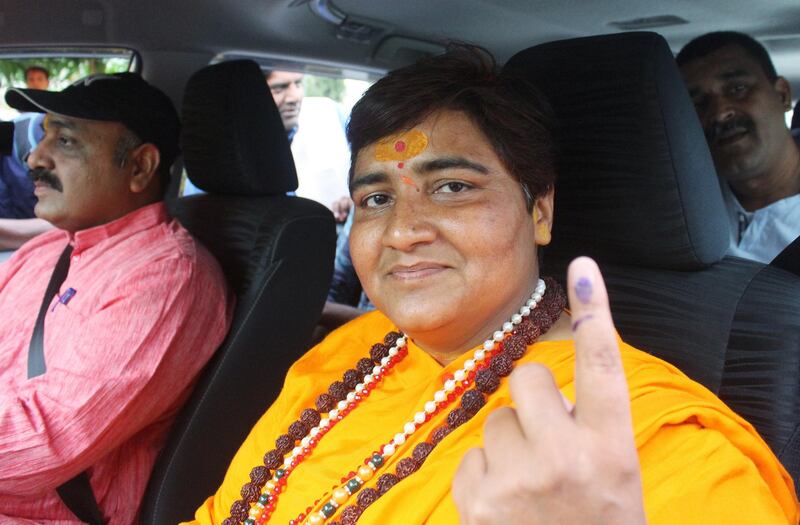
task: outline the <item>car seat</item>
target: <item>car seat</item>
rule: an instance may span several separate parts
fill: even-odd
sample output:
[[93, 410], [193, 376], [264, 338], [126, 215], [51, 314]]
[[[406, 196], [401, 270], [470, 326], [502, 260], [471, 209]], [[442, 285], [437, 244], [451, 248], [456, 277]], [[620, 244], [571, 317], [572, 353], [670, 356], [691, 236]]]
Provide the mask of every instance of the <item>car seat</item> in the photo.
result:
[[277, 396], [288, 367], [305, 351], [324, 304], [332, 274], [336, 234], [332, 213], [317, 202], [285, 195], [297, 187], [297, 178], [284, 126], [256, 62], [240, 60], [216, 64], [198, 71], [188, 81], [183, 99], [181, 144], [188, 177], [207, 193], [174, 200], [170, 205], [173, 215], [217, 257], [238, 300], [228, 336], [207, 367], [174, 424], [171, 434], [157, 461], [139, 515], [143, 524], [174, 524], [191, 518], [206, 497], [217, 491], [229, 463], [253, 425]]
[[504, 67], [504, 73], [525, 76], [542, 90], [558, 115], [560, 155], [556, 187], [553, 241], [545, 250], [543, 272], [563, 279], [567, 263], [579, 254], [596, 258], [605, 276], [615, 323], [624, 340], [673, 364], [712, 391], [755, 426], [797, 482], [800, 471], [800, 277], [775, 267], [727, 256], [728, 227], [719, 184], [700, 124], [666, 41], [656, 33], [634, 32], [559, 41], [532, 47], [513, 56]]
[[800, 276], [800, 237], [798, 237], [776, 256], [770, 263], [771, 266], [783, 269]]

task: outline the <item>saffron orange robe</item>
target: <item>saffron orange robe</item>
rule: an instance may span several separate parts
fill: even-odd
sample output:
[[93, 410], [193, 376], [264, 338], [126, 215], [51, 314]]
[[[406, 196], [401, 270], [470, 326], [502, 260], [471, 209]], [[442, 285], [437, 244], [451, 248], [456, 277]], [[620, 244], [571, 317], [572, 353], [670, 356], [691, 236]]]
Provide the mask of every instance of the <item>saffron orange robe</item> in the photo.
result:
[[[646, 512], [650, 525], [731, 524], [798, 524], [798, 505], [791, 479], [753, 427], [729, 409], [711, 393], [665, 362], [621, 343], [621, 353], [629, 387], [636, 444], [640, 459]], [[382, 444], [389, 442], [442, 386], [442, 377], [460, 368], [472, 351], [444, 367], [410, 341], [407, 355], [357, 407], [320, 440], [313, 452], [291, 473], [270, 522], [285, 525], [319, 500], [316, 510], [329, 500], [332, 487], [341, 486], [341, 480]], [[234, 458], [220, 488], [196, 511], [196, 524], [221, 524], [255, 465], [261, 465], [264, 453], [275, 448], [275, 439], [335, 381], [395, 327], [378, 311], [359, 317], [333, 333], [291, 366], [281, 395], [258, 422]], [[496, 408], [512, 404], [506, 377], [475, 417], [453, 431], [436, 446], [418, 471], [406, 478], [365, 510], [359, 524], [458, 524], [458, 514], [451, 496], [451, 481], [466, 450], [483, 445], [482, 429], [487, 415]], [[531, 346], [519, 363], [537, 362], [548, 366], [562, 392], [574, 402], [574, 346], [572, 340], [539, 342]], [[416, 431], [364, 486], [374, 486], [381, 473], [394, 472], [397, 461], [410, 455], [416, 444], [429, 438], [431, 432], [444, 423], [454, 403]], [[356, 494], [340, 510], [356, 500]]]

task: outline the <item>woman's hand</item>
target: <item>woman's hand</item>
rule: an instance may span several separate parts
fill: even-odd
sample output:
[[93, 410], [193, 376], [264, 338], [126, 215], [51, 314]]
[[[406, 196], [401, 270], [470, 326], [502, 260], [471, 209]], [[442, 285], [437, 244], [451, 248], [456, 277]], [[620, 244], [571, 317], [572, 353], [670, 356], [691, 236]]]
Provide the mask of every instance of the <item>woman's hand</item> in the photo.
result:
[[602, 276], [593, 260], [584, 257], [574, 260], [568, 270], [568, 289], [576, 351], [575, 387], [576, 401], [574, 407], [558, 390], [548, 369], [536, 364], [521, 366], [510, 376], [510, 389], [516, 408], [500, 408], [488, 417], [484, 431], [484, 449], [472, 449], [465, 456], [453, 481], [453, 495], [464, 525], [496, 524], [645, 525], [639, 465], [633, 436], [628, 390]]

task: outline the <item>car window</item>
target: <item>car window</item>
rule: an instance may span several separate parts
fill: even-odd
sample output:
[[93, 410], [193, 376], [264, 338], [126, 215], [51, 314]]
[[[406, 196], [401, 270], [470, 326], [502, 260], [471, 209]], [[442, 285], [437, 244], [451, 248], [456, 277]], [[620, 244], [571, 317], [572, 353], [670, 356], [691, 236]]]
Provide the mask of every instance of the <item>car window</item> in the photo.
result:
[[28, 88], [26, 75], [33, 81], [45, 80], [46, 87], [40, 84], [29, 86], [34, 88], [56, 91], [63, 89], [79, 79], [91, 75], [141, 70], [141, 60], [133, 50], [116, 48], [108, 49], [63, 49], [0, 50], [0, 120], [11, 120], [19, 114], [5, 103], [5, 92], [10, 88]]
[[[291, 142], [300, 185], [297, 191], [297, 195], [316, 200], [331, 209], [334, 199], [348, 196], [346, 174], [349, 167], [349, 152], [344, 133], [351, 109], [356, 102], [374, 81], [376, 76], [353, 71], [339, 70], [331, 74], [304, 73], [297, 65], [283, 67], [292, 68], [291, 75], [287, 75], [287, 80], [276, 83], [271, 91], [281, 112], [285, 115], [282, 100], [286, 93], [299, 87], [301, 91], [298, 114], [298, 122], [293, 129], [287, 129], [287, 136]], [[186, 196], [201, 192], [189, 179], [184, 168], [178, 195]], [[326, 166], [319, 166], [316, 159], [324, 159]], [[270, 88], [265, 77], [265, 90]], [[265, 69], [265, 71], [280, 71], [277, 69]], [[324, 150], [327, 155], [319, 155]], [[331, 200], [328, 195], [336, 195]]]

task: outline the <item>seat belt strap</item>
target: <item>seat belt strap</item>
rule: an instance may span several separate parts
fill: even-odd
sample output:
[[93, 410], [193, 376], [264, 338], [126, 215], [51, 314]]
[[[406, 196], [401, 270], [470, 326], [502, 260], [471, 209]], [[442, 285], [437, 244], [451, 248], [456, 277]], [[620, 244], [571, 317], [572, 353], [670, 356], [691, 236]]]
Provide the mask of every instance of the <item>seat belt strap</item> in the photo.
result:
[[71, 254], [73, 249], [72, 245], [68, 244], [60, 256], [57, 262], [50, 280], [46, 289], [33, 331], [29, 346], [27, 375], [28, 379], [38, 376], [46, 372], [46, 366], [44, 352], [44, 323], [48, 308], [53, 298], [57, 293], [61, 285], [66, 278], [68, 272]]
[[[46, 370], [46, 365], [44, 353], [44, 323], [48, 308], [53, 298], [58, 292], [68, 273], [71, 254], [73, 249], [72, 245], [68, 244], [59, 258], [45, 292], [29, 346], [27, 375], [28, 379], [44, 374]], [[93, 525], [104, 525], [103, 518], [90, 484], [88, 474], [84, 471], [56, 488], [57, 493], [64, 503], [75, 516], [83, 522]]]
[[104, 521], [100, 510], [93, 493], [89, 480], [88, 473], [84, 471], [56, 488], [58, 495], [73, 514], [83, 522], [92, 525], [104, 525]]

